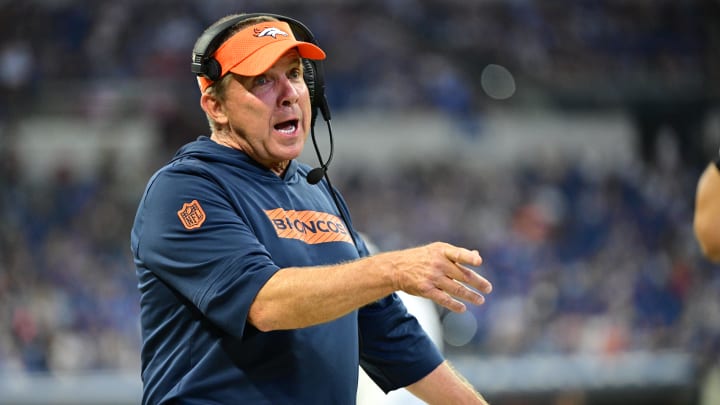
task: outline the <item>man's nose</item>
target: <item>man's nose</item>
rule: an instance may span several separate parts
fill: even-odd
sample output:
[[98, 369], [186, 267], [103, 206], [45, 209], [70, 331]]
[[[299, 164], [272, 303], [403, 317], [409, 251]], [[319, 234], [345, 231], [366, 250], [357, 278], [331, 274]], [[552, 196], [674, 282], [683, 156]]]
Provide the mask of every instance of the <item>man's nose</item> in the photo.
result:
[[289, 105], [297, 103], [299, 96], [299, 92], [297, 87], [298, 83], [291, 81], [288, 77], [284, 77], [279, 80], [280, 93], [279, 100], [281, 105]]

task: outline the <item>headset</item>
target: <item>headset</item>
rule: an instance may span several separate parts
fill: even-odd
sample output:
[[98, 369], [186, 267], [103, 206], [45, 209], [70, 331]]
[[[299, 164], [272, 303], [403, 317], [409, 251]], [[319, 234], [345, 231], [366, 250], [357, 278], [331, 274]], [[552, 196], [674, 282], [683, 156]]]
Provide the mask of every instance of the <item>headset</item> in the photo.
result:
[[[220, 20], [206, 29], [197, 40], [193, 48], [192, 56], [191, 71], [199, 76], [204, 76], [213, 81], [220, 80], [221, 68], [219, 62], [211, 56], [227, 38], [227, 32], [238, 23], [257, 17], [272, 17], [289, 24], [296, 39], [319, 46], [311, 31], [301, 22], [286, 16], [269, 13], [249, 13], [230, 18]], [[309, 90], [312, 114], [311, 127], [313, 127], [319, 111], [325, 121], [330, 121], [330, 112], [325, 93], [324, 71], [322, 61], [316, 60], [303, 59], [304, 80]]]
[[[338, 197], [327, 173], [328, 167], [333, 158], [334, 144], [330, 122], [331, 116], [325, 92], [324, 71], [322, 61], [303, 58], [303, 78], [308, 88], [311, 104], [311, 135], [314, 148], [321, 166], [313, 169], [308, 172], [306, 179], [309, 184], [316, 184], [325, 178], [333, 200], [341, 215], [347, 227], [354, 246], [358, 248], [358, 244], [349, 225], [349, 222], [344, 209], [340, 205]], [[294, 35], [298, 40], [311, 43], [319, 47], [318, 43], [309, 28], [299, 21], [286, 16], [270, 13], [248, 13], [218, 21], [206, 29], [197, 40], [193, 48], [192, 56], [191, 71], [197, 75], [206, 77], [213, 81], [220, 80], [221, 70], [220, 63], [211, 56], [228, 37], [227, 32], [241, 22], [258, 17], [272, 17], [284, 22], [288, 23]], [[324, 162], [315, 137], [314, 125], [319, 111], [327, 125], [329, 137], [329, 153], [328, 160]]]

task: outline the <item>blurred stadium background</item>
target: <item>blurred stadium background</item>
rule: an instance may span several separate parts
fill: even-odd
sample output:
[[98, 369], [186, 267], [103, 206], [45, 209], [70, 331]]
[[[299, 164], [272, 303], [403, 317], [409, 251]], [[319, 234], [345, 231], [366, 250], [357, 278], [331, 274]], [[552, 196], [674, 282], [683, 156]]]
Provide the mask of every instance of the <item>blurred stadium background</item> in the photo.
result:
[[[138, 297], [129, 248], [129, 229], [146, 179], [183, 143], [208, 132], [189, 65], [192, 44], [204, 27], [224, 14], [241, 11], [268, 11], [292, 16], [308, 24], [327, 53], [326, 79], [337, 149], [330, 172], [349, 203], [356, 226], [384, 250], [441, 240], [479, 249], [485, 261], [480, 271], [494, 282], [495, 290], [486, 304], [463, 315], [440, 313], [447, 355], [494, 405], [720, 404], [720, 269], [704, 260], [692, 235], [691, 222], [696, 178], [720, 147], [720, 2], [716, 0], [588, 0], [566, 1], [498, 0], [281, 1], [169, 0], [8, 0], [0, 1], [0, 370], [0, 404], [131, 404], [140, 401]], [[316, 129], [322, 144], [326, 131], [321, 122]], [[317, 162], [309, 146], [304, 161]]]

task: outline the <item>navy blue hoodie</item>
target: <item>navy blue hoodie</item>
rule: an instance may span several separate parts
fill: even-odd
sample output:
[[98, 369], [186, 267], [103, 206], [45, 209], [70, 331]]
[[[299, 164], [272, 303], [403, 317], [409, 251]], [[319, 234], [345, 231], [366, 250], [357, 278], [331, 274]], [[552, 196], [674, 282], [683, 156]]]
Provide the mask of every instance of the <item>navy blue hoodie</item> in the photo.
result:
[[[432, 371], [442, 360], [438, 351], [395, 294], [327, 323], [294, 330], [260, 332], [246, 321], [250, 306], [261, 287], [281, 268], [335, 264], [368, 255], [366, 246], [356, 232], [357, 248], [350, 237], [351, 223], [345, 224], [330, 194], [326, 180], [314, 186], [304, 181], [310, 167], [293, 160], [281, 178], [241, 152], [218, 144], [203, 136], [181, 148], [172, 160], [151, 178], [139, 205], [131, 235], [131, 244], [141, 296], [143, 404], [355, 404], [359, 363], [385, 392], [413, 383]], [[340, 207], [348, 210], [340, 196]]]

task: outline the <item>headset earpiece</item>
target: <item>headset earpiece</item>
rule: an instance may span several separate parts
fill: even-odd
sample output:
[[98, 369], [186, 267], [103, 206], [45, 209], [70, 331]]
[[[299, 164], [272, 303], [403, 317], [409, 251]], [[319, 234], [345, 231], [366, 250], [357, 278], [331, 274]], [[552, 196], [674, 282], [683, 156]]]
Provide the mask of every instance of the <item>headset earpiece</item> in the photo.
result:
[[312, 121], [313, 125], [318, 115], [318, 110], [322, 115], [324, 120], [327, 121], [331, 119], [329, 108], [325, 94], [324, 76], [322, 69], [322, 64], [318, 61], [303, 59], [304, 75], [304, 79], [309, 90], [310, 97], [312, 108]]
[[311, 125], [315, 123], [317, 117], [320, 104], [321, 103], [318, 99], [319, 93], [316, 89], [318, 85], [317, 81], [316, 66], [313, 60], [304, 59], [302, 60], [303, 66], [303, 74], [305, 83], [308, 88], [312, 111], [311, 120]]
[[210, 58], [205, 61], [204, 68], [204, 75], [213, 81], [219, 80], [221, 75], [222, 69], [220, 65], [217, 60], [213, 58]]
[[220, 20], [206, 29], [196, 41], [193, 48], [191, 67], [191, 71], [199, 76], [204, 76], [213, 81], [219, 79], [221, 69], [218, 62], [209, 53], [214, 51], [220, 46], [219, 42], [225, 39], [223, 34], [229, 29], [238, 23], [249, 18], [250, 15], [243, 15], [227, 20]]
[[311, 60], [305, 59], [302, 60], [303, 68], [303, 77], [306, 84], [308, 88], [311, 101], [315, 101], [315, 69], [314, 65]]

